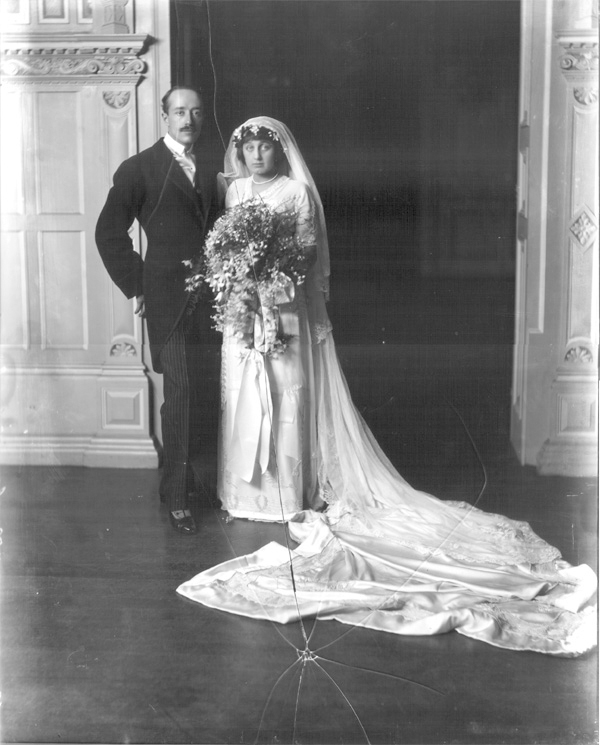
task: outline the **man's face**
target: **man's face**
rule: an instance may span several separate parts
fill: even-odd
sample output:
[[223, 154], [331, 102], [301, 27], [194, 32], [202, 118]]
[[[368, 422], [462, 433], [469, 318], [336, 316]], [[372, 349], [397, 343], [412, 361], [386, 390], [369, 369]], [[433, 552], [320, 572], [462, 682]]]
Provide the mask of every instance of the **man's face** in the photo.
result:
[[203, 109], [201, 100], [195, 91], [184, 89], [174, 91], [169, 97], [167, 114], [163, 113], [163, 118], [167, 124], [167, 131], [172, 138], [187, 148], [191, 147], [197, 140], [200, 135], [203, 119]]

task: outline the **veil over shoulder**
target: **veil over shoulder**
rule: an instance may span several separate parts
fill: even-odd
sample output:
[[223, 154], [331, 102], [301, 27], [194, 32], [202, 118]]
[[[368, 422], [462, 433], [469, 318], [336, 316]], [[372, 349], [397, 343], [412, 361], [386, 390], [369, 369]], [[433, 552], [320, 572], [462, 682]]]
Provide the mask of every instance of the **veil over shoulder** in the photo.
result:
[[[287, 623], [302, 617], [319, 617], [398, 634], [427, 635], [454, 630], [496, 646], [566, 656], [579, 655], [595, 645], [595, 573], [586, 565], [574, 567], [561, 559], [559, 551], [534, 533], [528, 524], [482, 511], [467, 503], [440, 500], [410, 486], [385, 455], [353, 403], [337, 354], [325, 302], [328, 288], [329, 256], [325, 219], [318, 191], [288, 127], [270, 117], [256, 117], [243, 124], [269, 127], [278, 134], [289, 164], [289, 177], [308, 186], [315, 206], [318, 260], [306, 290], [307, 317], [310, 328], [310, 400], [314, 411], [316, 436], [310, 457], [314, 460], [320, 501], [327, 509], [302, 509], [288, 520], [289, 533], [299, 545], [290, 554], [286, 547], [272, 542], [253, 554], [235, 558], [199, 574], [177, 588], [179, 593], [205, 605], [241, 615]], [[235, 154], [234, 134], [227, 149], [223, 177], [230, 183], [250, 175]]]

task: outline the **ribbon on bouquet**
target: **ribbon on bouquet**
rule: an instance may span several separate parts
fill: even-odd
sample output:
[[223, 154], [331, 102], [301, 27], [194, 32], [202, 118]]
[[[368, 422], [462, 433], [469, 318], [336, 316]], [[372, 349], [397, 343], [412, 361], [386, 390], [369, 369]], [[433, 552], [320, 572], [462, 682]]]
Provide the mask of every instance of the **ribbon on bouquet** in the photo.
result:
[[286, 275], [282, 272], [278, 272], [278, 281], [279, 285], [274, 297], [274, 301], [276, 305], [294, 302], [295, 294], [295, 286], [291, 278]]
[[280, 305], [291, 303], [295, 297], [295, 287], [293, 281], [284, 274], [280, 272], [278, 276], [278, 284], [277, 289], [271, 299], [272, 303], [261, 305], [254, 316], [253, 343], [254, 348], [264, 354], [272, 350], [278, 335], [280, 323]]
[[[295, 288], [293, 281], [281, 272], [279, 278], [280, 283], [272, 306], [261, 306], [261, 310], [253, 315], [253, 348], [246, 349], [242, 361], [244, 368], [242, 372], [240, 390], [233, 418], [233, 426], [231, 435], [229, 468], [244, 481], [251, 482], [258, 462], [262, 474], [266, 473], [269, 464], [271, 447], [273, 407], [272, 396], [269, 379], [265, 366], [265, 354], [276, 337], [280, 322], [278, 305], [294, 302]], [[295, 411], [285, 413], [283, 421], [295, 421]]]
[[245, 358], [239, 395], [233, 418], [233, 427], [230, 446], [231, 447], [230, 468], [242, 479], [247, 482], [251, 482], [257, 461], [263, 474], [267, 471], [270, 453], [273, 408], [270, 385], [263, 355], [255, 349], [249, 349]]

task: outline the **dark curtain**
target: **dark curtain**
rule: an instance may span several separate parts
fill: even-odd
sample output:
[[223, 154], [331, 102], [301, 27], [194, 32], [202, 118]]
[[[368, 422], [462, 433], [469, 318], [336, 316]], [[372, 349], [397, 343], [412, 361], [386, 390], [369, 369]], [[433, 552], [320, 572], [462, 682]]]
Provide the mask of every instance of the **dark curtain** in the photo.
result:
[[222, 148], [217, 123], [226, 142], [233, 128], [251, 115], [266, 114], [285, 121], [294, 133], [319, 187], [328, 220], [332, 259], [332, 299], [329, 307], [339, 343], [448, 343], [461, 342], [510, 343], [513, 325], [513, 267], [518, 116], [519, 7], [517, 0], [195, 0], [171, 0], [172, 83], [202, 86], [208, 106], [205, 145], [218, 153]]

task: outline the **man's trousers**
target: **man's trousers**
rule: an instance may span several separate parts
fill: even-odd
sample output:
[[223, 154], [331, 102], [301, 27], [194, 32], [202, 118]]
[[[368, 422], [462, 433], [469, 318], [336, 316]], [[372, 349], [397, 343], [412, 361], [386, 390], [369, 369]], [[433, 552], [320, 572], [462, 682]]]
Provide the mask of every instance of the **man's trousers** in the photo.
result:
[[161, 407], [161, 417], [163, 444], [163, 474], [160, 486], [160, 494], [170, 511], [180, 510], [188, 507], [189, 494], [194, 491], [194, 479], [190, 459], [190, 444], [198, 441], [200, 432], [199, 392], [201, 384], [200, 354], [201, 350], [197, 329], [193, 328], [192, 317], [184, 315], [160, 352], [160, 360], [163, 371], [163, 382], [164, 402]]

